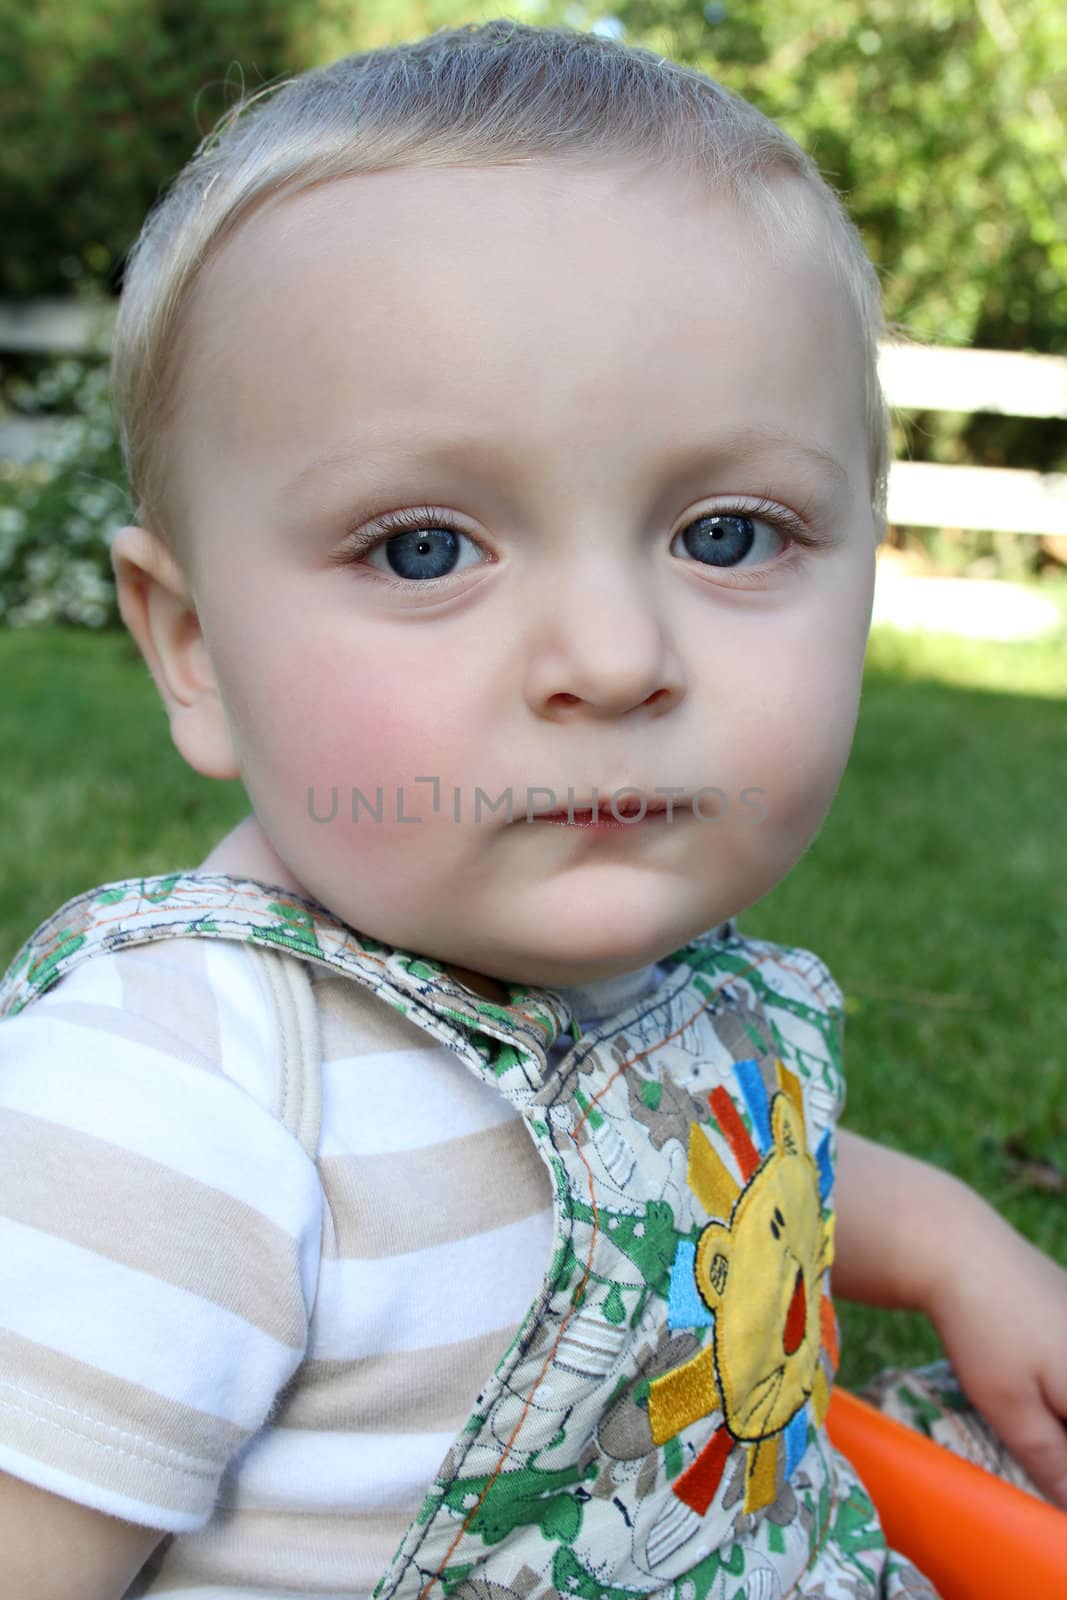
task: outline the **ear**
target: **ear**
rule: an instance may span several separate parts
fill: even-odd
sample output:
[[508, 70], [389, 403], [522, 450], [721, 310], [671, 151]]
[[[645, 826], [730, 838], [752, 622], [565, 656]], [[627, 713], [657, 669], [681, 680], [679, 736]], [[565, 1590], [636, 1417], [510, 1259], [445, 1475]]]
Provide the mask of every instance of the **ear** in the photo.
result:
[[699, 1295], [708, 1309], [714, 1313], [718, 1309], [726, 1290], [729, 1273], [731, 1242], [730, 1230], [719, 1222], [713, 1221], [707, 1225], [701, 1234], [697, 1245], [694, 1266], [694, 1276]]
[[783, 1155], [800, 1155], [806, 1152], [806, 1140], [804, 1126], [794, 1104], [785, 1092], [776, 1092], [771, 1099], [771, 1129], [774, 1144]]
[[158, 535], [132, 525], [116, 532], [110, 550], [122, 619], [140, 648], [168, 712], [172, 741], [190, 767], [208, 777], [227, 780], [241, 777], [229, 727], [191, 589], [172, 554]]

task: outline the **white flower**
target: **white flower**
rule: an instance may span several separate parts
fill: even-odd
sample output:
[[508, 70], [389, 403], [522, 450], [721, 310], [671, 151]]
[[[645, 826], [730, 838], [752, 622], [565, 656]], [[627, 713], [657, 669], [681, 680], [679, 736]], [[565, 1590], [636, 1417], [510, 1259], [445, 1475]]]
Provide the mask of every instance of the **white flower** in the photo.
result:
[[94, 520], [99, 519], [109, 508], [112, 498], [108, 495], [97, 490], [85, 493], [77, 502], [79, 509], [85, 517]]
[[59, 569], [59, 564], [57, 553], [52, 549], [33, 552], [28, 556], [26, 564], [27, 574], [31, 582], [35, 584], [42, 584], [56, 575]]

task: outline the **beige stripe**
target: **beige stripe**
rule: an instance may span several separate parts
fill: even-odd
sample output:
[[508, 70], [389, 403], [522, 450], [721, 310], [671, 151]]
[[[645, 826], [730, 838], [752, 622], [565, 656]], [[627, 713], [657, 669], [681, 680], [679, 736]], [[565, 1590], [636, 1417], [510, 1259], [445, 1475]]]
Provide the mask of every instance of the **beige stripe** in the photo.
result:
[[267, 1511], [229, 1511], [199, 1532], [179, 1535], [165, 1553], [151, 1593], [153, 1597], [208, 1583], [261, 1590], [265, 1597], [283, 1586], [306, 1596], [337, 1594], [347, 1600], [360, 1591], [369, 1594], [385, 1571], [420, 1506], [416, 1504], [408, 1511], [385, 1514], [351, 1514], [321, 1515]]
[[[5, 1330], [0, 1330], [0, 1372], [20, 1375], [18, 1385], [0, 1379], [0, 1410], [7, 1445], [87, 1482], [169, 1510], [202, 1514], [213, 1505], [217, 1482], [227, 1462], [250, 1435], [232, 1423], [153, 1392]], [[161, 1432], [169, 1434], [174, 1446], [158, 1442]], [[84, 1414], [85, 1404], [91, 1404], [94, 1416]]]
[[117, 953], [123, 1005], [130, 1013], [139, 1013], [151, 1019], [174, 1018], [179, 1019], [181, 1045], [205, 1063], [221, 1063], [222, 1056], [217, 995], [207, 968], [207, 944], [203, 938], [180, 937], [157, 943], [125, 949]]
[[[96, 1033], [121, 1039], [174, 1059], [186, 1065], [219, 1075], [223, 1071], [217, 1059], [199, 1053], [199, 1047], [188, 1044], [185, 1037], [167, 1029], [162, 1017], [175, 1014], [169, 1006], [147, 1017], [124, 1011], [108, 1004], [55, 999], [47, 993], [39, 1002], [40, 1012], [35, 1007], [25, 1013], [29, 1018], [39, 1013], [43, 1018], [89, 1029]], [[58, 997], [63, 993], [61, 985], [55, 992]], [[195, 1036], [197, 1030], [189, 1029]]]
[[152, 1160], [90, 1136], [23, 1113], [0, 1107], [0, 1214], [202, 1297], [237, 1315], [285, 1345], [299, 1349], [305, 1344], [307, 1315], [302, 1293], [298, 1242], [248, 1204]]
[[353, 979], [334, 973], [325, 974], [317, 966], [314, 970], [314, 989], [321, 1006], [323, 1062], [353, 1059], [360, 1056], [394, 1050], [399, 1051], [424, 1050], [437, 1047], [437, 1042], [422, 1028]]
[[424, 1249], [480, 1234], [552, 1209], [552, 1187], [548, 1172], [522, 1120], [516, 1120], [427, 1147], [377, 1154], [323, 1158], [318, 1164], [324, 1192], [334, 1221], [333, 1251], [345, 1258], [380, 1258]]
[[309, 1361], [300, 1369], [299, 1376], [282, 1394], [271, 1425], [312, 1430], [381, 1433], [458, 1432], [471, 1413], [476, 1398], [508, 1349], [517, 1329], [518, 1323], [453, 1343], [410, 1351], [386, 1353], [351, 1361]]

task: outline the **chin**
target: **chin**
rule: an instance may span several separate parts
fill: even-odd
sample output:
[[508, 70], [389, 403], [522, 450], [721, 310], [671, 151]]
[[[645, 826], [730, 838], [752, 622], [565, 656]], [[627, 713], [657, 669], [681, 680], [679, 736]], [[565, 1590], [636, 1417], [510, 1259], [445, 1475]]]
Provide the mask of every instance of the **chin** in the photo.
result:
[[[679, 883], [666, 898], [659, 884], [656, 893], [642, 895], [633, 878], [622, 893], [608, 897], [587, 895], [584, 904], [568, 908], [523, 930], [529, 935], [520, 948], [501, 945], [491, 953], [497, 956], [500, 970], [510, 964], [506, 980], [545, 987], [571, 986], [613, 978], [660, 961], [697, 936], [725, 921], [732, 910], [718, 894], [710, 905], [708, 896], [687, 895]], [[496, 972], [496, 966], [482, 963], [481, 971]]]
[[636, 926], [631, 929], [616, 930], [616, 936], [609, 939], [570, 941], [534, 951], [528, 947], [509, 961], [507, 953], [500, 953], [498, 960], [484, 960], [478, 969], [507, 982], [546, 988], [569, 987], [610, 979], [660, 961], [695, 935], [683, 933], [680, 937], [667, 932], [659, 940], [650, 940], [646, 926], [643, 937], [635, 937], [641, 930]]

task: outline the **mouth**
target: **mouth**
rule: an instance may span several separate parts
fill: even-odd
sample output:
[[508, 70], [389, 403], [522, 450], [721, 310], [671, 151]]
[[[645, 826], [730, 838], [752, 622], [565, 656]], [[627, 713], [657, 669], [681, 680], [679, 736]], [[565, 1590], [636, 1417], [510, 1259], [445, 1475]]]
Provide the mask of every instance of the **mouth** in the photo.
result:
[[807, 1302], [803, 1271], [798, 1268], [793, 1292], [787, 1312], [783, 1334], [783, 1349], [787, 1356], [794, 1354], [803, 1342], [807, 1318]]
[[635, 785], [635, 790], [613, 806], [610, 790], [606, 798], [576, 800], [570, 807], [535, 813], [531, 820], [582, 827], [632, 827], [640, 822], [666, 818], [669, 806], [673, 812], [686, 803], [684, 797], [657, 796], [648, 798]]

